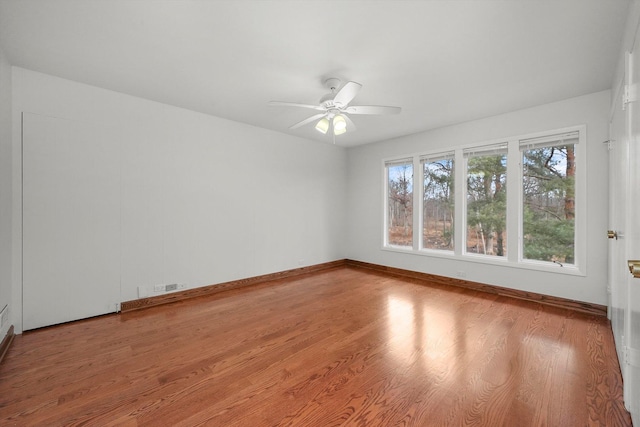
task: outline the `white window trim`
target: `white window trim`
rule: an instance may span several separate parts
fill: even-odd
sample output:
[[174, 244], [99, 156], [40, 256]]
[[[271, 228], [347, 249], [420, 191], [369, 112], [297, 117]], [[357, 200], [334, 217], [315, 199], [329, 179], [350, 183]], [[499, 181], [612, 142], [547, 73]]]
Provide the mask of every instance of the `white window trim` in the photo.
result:
[[450, 150], [418, 155], [413, 158], [417, 160], [418, 168], [418, 179], [420, 192], [416, 198], [417, 202], [417, 222], [414, 235], [414, 246], [417, 246], [416, 250], [429, 254], [443, 254], [454, 255], [457, 245], [455, 241], [456, 237], [454, 234], [454, 250], [443, 250], [427, 248], [424, 247], [422, 232], [424, 221], [423, 217], [424, 213], [423, 195], [424, 189], [424, 172], [423, 161], [427, 160], [431, 162], [436, 161], [453, 158], [454, 162], [454, 226], [456, 223], [455, 215], [457, 214], [457, 183], [455, 177], [457, 165], [456, 160], [456, 150]]
[[[382, 164], [384, 178], [383, 193], [382, 250], [387, 251], [429, 257], [451, 259], [521, 269], [531, 270], [578, 276], [586, 276], [587, 175], [586, 168], [587, 164], [586, 125], [578, 125], [569, 127], [539, 132], [448, 148], [383, 159]], [[523, 259], [522, 190], [523, 174], [520, 141], [530, 139], [542, 138], [570, 132], [578, 132], [578, 140], [576, 144], [576, 176], [575, 201], [576, 205], [575, 226], [575, 264], [561, 266], [552, 262]], [[466, 252], [466, 220], [467, 172], [465, 152], [506, 142], [508, 146], [507, 165], [507, 257], [499, 257]], [[454, 251], [430, 249], [422, 246], [421, 226], [422, 222], [423, 174], [421, 163], [422, 158], [440, 155], [444, 152], [454, 152], [455, 176], [455, 207], [454, 220], [455, 226]], [[388, 212], [388, 175], [387, 166], [390, 162], [413, 159], [413, 201], [414, 205], [413, 226], [413, 246], [396, 246], [388, 244], [387, 218]]]
[[[586, 185], [587, 177], [586, 170], [587, 160], [586, 125], [582, 125], [526, 135], [513, 139], [519, 153], [518, 158], [518, 184], [521, 189], [523, 177], [523, 170], [521, 166], [522, 156], [520, 149], [520, 141], [528, 139], [536, 139], [566, 133], [578, 132], [578, 140], [575, 146], [576, 169], [575, 190], [575, 200], [574, 247], [575, 263], [571, 265], [560, 265], [545, 261], [523, 259], [523, 235], [522, 218], [518, 216], [518, 257], [517, 262], [521, 265], [529, 266], [533, 269], [555, 270], [559, 269], [563, 270], [576, 271], [578, 275], [586, 275], [586, 234], [587, 196]], [[518, 206], [522, 206], [522, 191], [518, 191]], [[519, 209], [520, 216], [523, 210]]]
[[383, 214], [382, 247], [384, 250], [388, 250], [407, 253], [415, 250], [415, 219], [416, 215], [413, 215], [412, 223], [413, 227], [413, 247], [388, 244], [388, 232], [387, 227], [389, 206], [388, 208], [389, 181], [388, 166], [402, 165], [403, 164], [412, 163], [414, 168], [413, 173], [413, 181], [412, 185], [413, 191], [413, 195], [414, 213], [415, 211], [416, 196], [415, 193], [415, 172], [415, 155], [407, 155], [409, 156], [396, 157], [385, 159], [384, 158], [382, 163], [384, 184], [383, 185], [383, 202], [384, 210]]
[[[463, 182], [462, 189], [463, 194], [461, 207], [463, 211], [463, 220], [460, 224], [462, 238], [461, 247], [461, 254], [466, 257], [482, 259], [493, 260], [501, 264], [505, 262], [508, 258], [510, 253], [509, 224], [509, 219], [511, 216], [509, 210], [510, 205], [509, 201], [510, 175], [510, 164], [509, 159], [513, 156], [509, 156], [510, 142], [506, 140], [501, 140], [485, 144], [478, 144], [462, 149], [462, 153], [463, 161], [462, 165], [463, 171], [456, 178]], [[507, 170], [506, 175], [507, 199], [506, 216], [507, 240], [506, 244], [507, 252], [507, 257], [501, 257], [474, 253], [466, 251], [467, 231], [467, 197], [468, 161], [470, 157], [474, 157], [478, 154], [507, 154]]]

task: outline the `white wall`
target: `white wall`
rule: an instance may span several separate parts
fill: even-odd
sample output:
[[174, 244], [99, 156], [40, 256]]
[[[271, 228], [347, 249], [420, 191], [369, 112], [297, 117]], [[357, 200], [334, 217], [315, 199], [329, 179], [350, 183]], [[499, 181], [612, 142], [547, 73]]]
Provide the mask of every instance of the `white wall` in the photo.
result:
[[[607, 242], [606, 238], [608, 177], [607, 148], [602, 142], [608, 139], [608, 113], [610, 102], [610, 90], [555, 103], [438, 129], [370, 145], [355, 147], [348, 150], [348, 236], [347, 258], [405, 269], [456, 278], [456, 272], [464, 271], [468, 280], [549, 295], [607, 305]], [[582, 124], [587, 125], [587, 247], [586, 276], [577, 276], [491, 265], [457, 259], [450, 259], [382, 250], [383, 220], [383, 159], [448, 148], [502, 138], [562, 128]]]
[[[11, 78], [11, 68], [2, 50], [0, 48], [0, 310], [9, 304], [9, 317], [12, 311], [11, 303], [12, 284], [12, 253], [11, 249], [12, 205], [11, 191], [12, 187], [12, 154], [11, 131], [11, 103], [12, 99]], [[5, 337], [11, 322], [7, 322], [0, 330], [0, 340]]]
[[[51, 116], [111, 127], [122, 139], [121, 172], [114, 174], [114, 179], [122, 179], [121, 212], [121, 297], [123, 301], [137, 298], [137, 286], [165, 283], [185, 283], [190, 287], [202, 286], [341, 259], [346, 255], [341, 244], [346, 231], [344, 209], [346, 198], [346, 152], [343, 148], [311, 141], [105, 90], [31, 71], [13, 67], [13, 128], [15, 180], [20, 181], [20, 114], [26, 112]], [[19, 279], [14, 286], [14, 296], [21, 293]], [[20, 195], [16, 194], [14, 203], [20, 207]], [[21, 231], [18, 223], [13, 230], [19, 236]]]

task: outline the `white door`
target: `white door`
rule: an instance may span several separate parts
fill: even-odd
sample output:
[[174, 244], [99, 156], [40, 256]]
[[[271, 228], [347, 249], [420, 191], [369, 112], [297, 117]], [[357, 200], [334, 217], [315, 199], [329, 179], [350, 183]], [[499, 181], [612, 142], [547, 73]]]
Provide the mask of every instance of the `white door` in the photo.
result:
[[120, 300], [120, 192], [119, 141], [112, 130], [105, 126], [33, 114], [23, 113], [23, 329], [27, 330], [103, 314], [115, 311]]
[[[629, 272], [627, 267], [626, 244], [626, 224], [627, 206], [626, 208], [628, 181], [628, 144], [627, 111], [623, 110], [623, 91], [619, 91], [615, 101], [613, 114], [610, 124], [609, 159], [609, 230], [613, 232], [609, 240], [609, 276], [608, 281], [610, 288], [609, 315], [613, 331], [617, 353], [621, 359], [624, 354], [626, 345], [626, 322], [628, 299], [628, 288]], [[619, 363], [624, 377], [626, 365]]]
[[[629, 96], [632, 101], [628, 103], [629, 154], [628, 166], [629, 182], [627, 194], [627, 233], [626, 246], [627, 256], [633, 260], [640, 260], [640, 100], [638, 96], [638, 89], [640, 85], [640, 39], [638, 35], [634, 44], [634, 50], [629, 56], [627, 71], [629, 77], [627, 83]], [[624, 382], [625, 386], [625, 402], [632, 415], [634, 425], [640, 425], [640, 279], [628, 275], [628, 311], [626, 315], [627, 342], [626, 363]]]

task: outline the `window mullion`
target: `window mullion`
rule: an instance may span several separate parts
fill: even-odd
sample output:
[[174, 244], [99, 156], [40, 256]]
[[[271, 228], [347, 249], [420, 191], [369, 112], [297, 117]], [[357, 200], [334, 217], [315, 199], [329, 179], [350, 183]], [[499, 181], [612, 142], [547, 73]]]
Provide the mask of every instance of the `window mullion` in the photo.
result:
[[413, 159], [413, 210], [414, 214], [412, 219], [413, 223], [413, 250], [417, 251], [421, 249], [422, 235], [423, 195], [424, 191], [423, 184], [424, 181], [423, 172], [419, 156], [415, 156]]
[[576, 171], [575, 180], [575, 233], [574, 237], [575, 251], [575, 260], [574, 264], [580, 269], [586, 272], [587, 243], [585, 230], [586, 230], [587, 201], [586, 198], [587, 194], [586, 187], [587, 182], [586, 171], [587, 160], [586, 159], [586, 138], [585, 131], [581, 131], [579, 135], [579, 142], [575, 148]]
[[508, 262], [519, 262], [522, 258], [522, 237], [522, 186], [522, 156], [520, 152], [519, 142], [516, 138], [508, 142], [507, 169], [507, 246], [509, 249], [507, 255]]
[[466, 198], [467, 190], [466, 185], [467, 181], [466, 176], [467, 167], [463, 152], [460, 148], [455, 150], [454, 187], [455, 191], [454, 198], [455, 202], [454, 221], [454, 253], [457, 257], [465, 253], [466, 247]]
[[384, 178], [382, 199], [383, 199], [384, 210], [383, 215], [383, 224], [382, 231], [383, 235], [382, 242], [382, 246], [385, 247], [389, 245], [389, 235], [388, 231], [389, 217], [388, 210], [389, 212], [389, 201], [388, 197], [389, 193], [389, 171], [387, 165], [383, 163]]

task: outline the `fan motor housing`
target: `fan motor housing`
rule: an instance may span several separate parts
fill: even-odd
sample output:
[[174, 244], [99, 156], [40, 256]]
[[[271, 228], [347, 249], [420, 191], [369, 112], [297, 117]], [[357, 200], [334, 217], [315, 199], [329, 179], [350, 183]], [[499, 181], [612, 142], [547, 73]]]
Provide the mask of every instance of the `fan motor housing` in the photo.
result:
[[337, 107], [333, 102], [337, 89], [341, 86], [341, 80], [337, 78], [329, 78], [325, 80], [324, 84], [331, 92], [325, 95], [320, 99], [320, 103], [326, 108], [328, 109], [333, 107]]
[[332, 92], [336, 90], [340, 87], [341, 83], [340, 79], [336, 78], [329, 78], [324, 81], [325, 87], [326, 87], [332, 91]]

